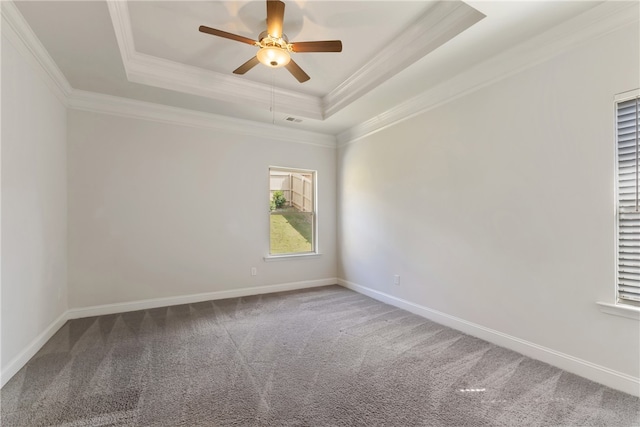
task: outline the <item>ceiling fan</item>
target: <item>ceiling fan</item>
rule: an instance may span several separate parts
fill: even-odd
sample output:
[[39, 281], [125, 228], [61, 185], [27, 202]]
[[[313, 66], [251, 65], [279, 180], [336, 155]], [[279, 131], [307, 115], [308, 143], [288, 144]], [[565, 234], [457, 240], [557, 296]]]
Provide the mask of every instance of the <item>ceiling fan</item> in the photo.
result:
[[341, 40], [297, 42], [289, 42], [287, 37], [283, 32], [283, 23], [285, 4], [279, 0], [267, 0], [267, 29], [260, 34], [257, 41], [249, 38], [205, 26], [200, 26], [198, 31], [252, 45], [260, 48], [257, 54], [232, 72], [236, 74], [244, 74], [255, 66], [260, 63], [272, 68], [285, 67], [301, 84], [311, 78], [291, 59], [290, 52], [298, 53], [311, 52], [342, 52], [342, 44]]

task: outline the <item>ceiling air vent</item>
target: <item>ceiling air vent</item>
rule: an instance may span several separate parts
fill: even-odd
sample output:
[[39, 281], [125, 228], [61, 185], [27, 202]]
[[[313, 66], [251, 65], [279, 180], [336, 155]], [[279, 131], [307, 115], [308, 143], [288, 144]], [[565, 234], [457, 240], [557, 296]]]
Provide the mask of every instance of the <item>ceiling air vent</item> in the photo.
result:
[[289, 116], [291, 117], [288, 117], [284, 120], [291, 122], [298, 123], [302, 122], [302, 119], [297, 118], [293, 117]]

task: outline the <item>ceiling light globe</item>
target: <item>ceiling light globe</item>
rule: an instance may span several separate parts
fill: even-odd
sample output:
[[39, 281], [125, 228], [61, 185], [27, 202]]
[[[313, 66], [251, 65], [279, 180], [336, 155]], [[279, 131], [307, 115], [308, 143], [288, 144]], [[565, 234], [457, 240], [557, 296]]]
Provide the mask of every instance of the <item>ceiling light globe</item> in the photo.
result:
[[282, 67], [286, 65], [290, 62], [290, 56], [288, 51], [284, 49], [276, 47], [264, 47], [259, 50], [256, 56], [261, 63], [269, 67], [273, 68], [277, 68]]

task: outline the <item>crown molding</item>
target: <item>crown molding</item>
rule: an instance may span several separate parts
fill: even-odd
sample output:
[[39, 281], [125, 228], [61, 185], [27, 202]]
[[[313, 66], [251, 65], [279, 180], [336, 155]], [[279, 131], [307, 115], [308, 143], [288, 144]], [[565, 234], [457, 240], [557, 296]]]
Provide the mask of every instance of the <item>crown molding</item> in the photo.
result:
[[485, 15], [460, 0], [442, 0], [435, 3], [389, 44], [379, 51], [377, 55], [351, 76], [323, 98], [325, 118], [329, 117], [359, 98], [459, 34], [483, 19]]
[[303, 117], [319, 120], [323, 119], [322, 102], [319, 97], [294, 91], [273, 88], [269, 85], [254, 82], [193, 66], [187, 65], [141, 53], [136, 51], [132, 30], [131, 21], [127, 1], [107, 0], [107, 4], [112, 21], [117, 41], [128, 80], [133, 82], [224, 101], [245, 104], [268, 110], [273, 106], [279, 111]]
[[376, 116], [337, 135], [338, 146], [343, 146], [357, 141], [368, 136], [471, 93], [546, 61], [584, 42], [598, 38], [631, 24], [638, 23], [640, 19], [637, 9], [639, 2], [625, 2], [607, 1], [545, 32], [487, 60], [418, 95]]
[[63, 105], [67, 106], [67, 98], [72, 91], [72, 87], [40, 41], [34, 33], [16, 6], [13, 1], [0, 1], [0, 10], [2, 17], [2, 33], [21, 54], [25, 60], [30, 63], [33, 68], [41, 77], [44, 82]]
[[68, 100], [68, 105], [70, 109], [92, 112], [153, 121], [163, 123], [208, 129], [255, 137], [261, 140], [268, 139], [319, 146], [336, 149], [336, 136], [301, 130], [291, 129], [269, 124], [258, 123], [254, 121], [233, 118], [226, 116], [152, 103], [79, 90], [73, 90]]
[[126, 66], [134, 55], [136, 53], [133, 38], [132, 27], [128, 7], [125, 1], [107, 0], [106, 3], [112, 22], [117, 42], [124, 66]]

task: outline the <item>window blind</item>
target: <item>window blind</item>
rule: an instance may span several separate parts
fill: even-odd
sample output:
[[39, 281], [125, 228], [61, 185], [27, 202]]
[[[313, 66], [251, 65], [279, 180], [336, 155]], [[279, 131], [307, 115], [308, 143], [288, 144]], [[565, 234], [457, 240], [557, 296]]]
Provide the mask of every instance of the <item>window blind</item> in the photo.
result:
[[616, 103], [618, 182], [618, 284], [618, 297], [621, 302], [640, 305], [640, 143], [639, 139], [640, 115], [640, 96]]

